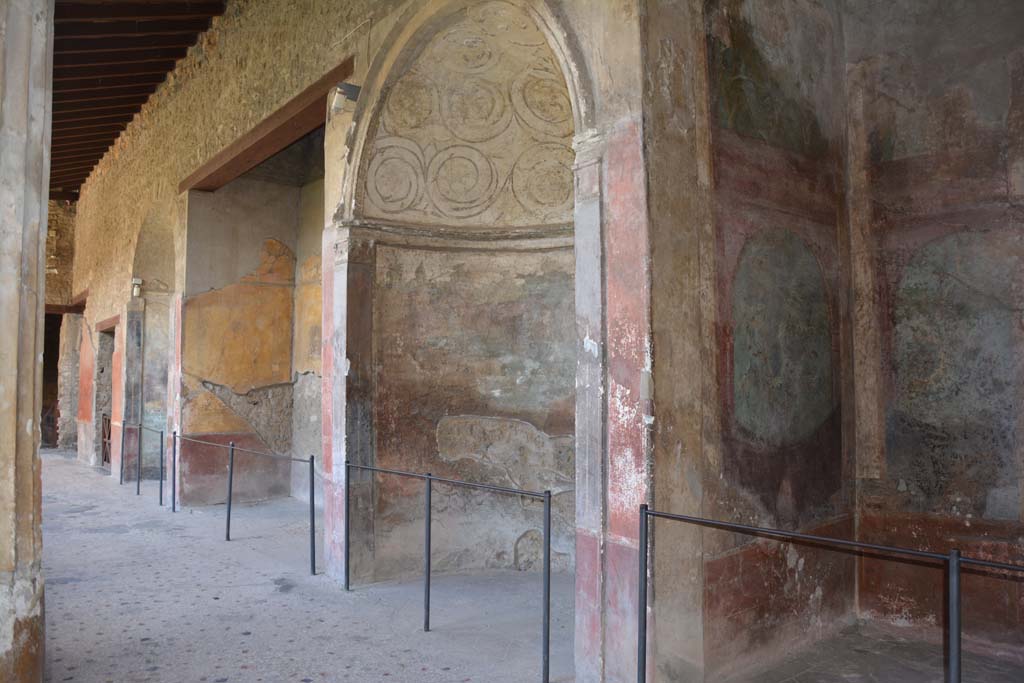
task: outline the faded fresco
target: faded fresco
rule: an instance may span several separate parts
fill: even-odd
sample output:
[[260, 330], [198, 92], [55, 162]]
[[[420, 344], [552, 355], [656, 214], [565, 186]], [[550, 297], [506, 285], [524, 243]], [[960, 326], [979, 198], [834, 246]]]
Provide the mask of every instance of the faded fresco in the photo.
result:
[[364, 191], [366, 217], [455, 228], [466, 226], [501, 228], [570, 223], [572, 214], [573, 118], [567, 88], [544, 35], [524, 11], [507, 2], [485, 2], [470, 8], [425, 43], [412, 65], [389, 86], [366, 165]]

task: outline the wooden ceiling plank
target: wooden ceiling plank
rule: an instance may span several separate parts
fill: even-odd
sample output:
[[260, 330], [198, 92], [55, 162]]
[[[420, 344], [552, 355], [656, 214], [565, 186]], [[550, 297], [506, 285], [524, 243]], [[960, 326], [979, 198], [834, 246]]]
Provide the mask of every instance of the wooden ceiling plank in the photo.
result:
[[90, 39], [172, 35], [193, 35], [206, 31], [211, 21], [207, 18], [195, 19], [140, 21], [83, 21], [57, 24], [54, 29], [54, 40], [63, 40], [75, 38]]
[[88, 163], [71, 166], [67, 166], [51, 170], [51, 178], [57, 178], [68, 175], [80, 173], [89, 173], [96, 165], [96, 160]]
[[179, 183], [179, 193], [192, 189], [210, 191], [218, 189], [324, 123], [326, 116], [326, 96], [332, 88], [349, 77], [353, 69], [353, 60], [349, 58], [323, 76], [245, 134], [212, 157]]
[[89, 177], [89, 172], [82, 172], [80, 171], [76, 173], [70, 173], [66, 175], [50, 175], [50, 185], [56, 185], [61, 187], [78, 183], [80, 183]]
[[72, 122], [103, 119], [119, 116], [128, 119], [132, 118], [138, 111], [140, 107], [137, 105], [128, 105], [120, 107], [114, 107], [98, 108], [82, 111], [75, 111], [55, 112], [53, 116], [53, 124], [55, 125], [59, 122]]
[[71, 163], [89, 161], [98, 162], [102, 157], [106, 149], [102, 150], [92, 150], [85, 152], [73, 154], [62, 155], [58, 157], [54, 157], [51, 162], [51, 169], [58, 165], [62, 166]]
[[98, 136], [90, 140], [75, 140], [63, 142], [56, 142], [52, 143], [51, 148], [52, 154], [62, 154], [72, 150], [78, 151], [97, 150], [101, 153], [110, 147], [116, 139], [119, 133], [112, 133], [108, 135]]
[[72, 142], [96, 141], [105, 138], [109, 135], [112, 139], [116, 139], [117, 135], [123, 130], [124, 126], [112, 127], [108, 130], [100, 130], [84, 132], [73, 131], [52, 136], [54, 144], [61, 144]]
[[54, 46], [54, 54], [64, 54], [98, 52], [127, 52], [160, 48], [188, 48], [195, 44], [198, 33], [165, 35], [137, 37], [133, 36], [113, 38], [63, 38], [55, 35]]
[[166, 74], [174, 69], [176, 62], [172, 60], [159, 60], [161, 61], [136, 62], [120, 65], [116, 64], [54, 67], [53, 76], [54, 82], [100, 77], [145, 75], [150, 74]]
[[54, 122], [52, 129], [55, 135], [59, 132], [97, 130], [118, 127], [124, 127], [130, 122], [132, 117], [124, 115], [105, 120], [90, 120], [74, 122]]
[[80, 92], [90, 90], [105, 90], [145, 85], [155, 86], [162, 82], [166, 79], [166, 73], [153, 74], [134, 76], [120, 76], [89, 78], [82, 78], [71, 81], [64, 81], [54, 82], [53, 87], [54, 93]]
[[190, 18], [207, 18], [220, 15], [224, 10], [224, 2], [193, 2], [115, 3], [107, 4], [68, 2], [57, 2], [54, 20], [56, 24], [78, 21], [136, 20], [173, 18], [177, 19]]
[[111, 64], [128, 64], [161, 60], [179, 60], [187, 54], [187, 48], [162, 48], [146, 50], [124, 51], [109, 51], [63, 54], [57, 54], [54, 58], [54, 68]]
[[67, 111], [109, 106], [121, 104], [136, 103], [141, 106], [153, 92], [153, 87], [137, 92], [122, 92], [110, 96], [94, 93], [67, 93], [61, 98], [54, 96], [53, 111]]

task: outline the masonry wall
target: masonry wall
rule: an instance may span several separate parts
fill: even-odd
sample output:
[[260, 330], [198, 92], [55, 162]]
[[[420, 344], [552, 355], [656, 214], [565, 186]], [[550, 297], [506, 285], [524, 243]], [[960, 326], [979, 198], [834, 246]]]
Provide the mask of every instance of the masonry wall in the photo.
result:
[[[851, 139], [855, 195], [851, 206], [872, 260], [863, 264], [871, 289], [858, 294], [871, 315], [857, 328], [861, 339], [878, 344], [877, 389], [863, 398], [869, 408], [861, 440], [875, 447], [859, 450], [859, 532], [862, 540], [946, 551], [954, 546], [973, 556], [1017, 563], [1024, 561], [1024, 478], [1024, 421], [1024, 332], [1021, 327], [1024, 257], [1022, 210], [1024, 191], [1024, 7], [1014, 2], [939, 4], [851, 2], [846, 22], [851, 96]], [[944, 622], [943, 572], [938, 568], [863, 559], [860, 568], [860, 603], [865, 614], [937, 636]], [[1024, 636], [1021, 584], [998, 574], [972, 573], [964, 577], [964, 633], [1019, 655]]]
[[[170, 266], [170, 278], [159, 275], [166, 294], [158, 301], [146, 289], [148, 338], [180, 338], [181, 295], [185, 287], [185, 254], [188, 199], [178, 192], [178, 182], [318, 78], [357, 51], [370, 28], [399, 2], [318, 3], [299, 12], [286, 0], [229, 3], [224, 16], [218, 18], [106, 154], [83, 187], [76, 220], [75, 244], [78, 256], [71, 289], [76, 294], [88, 291], [82, 351], [95, 352], [95, 323], [126, 312], [132, 276], [153, 281], [152, 269], [138, 269], [139, 244], [154, 225], [167, 233], [158, 250], [163, 263]], [[152, 428], [181, 429], [179, 382], [174, 381], [179, 354], [172, 343], [160, 354], [154, 344], [147, 345], [144, 421]], [[91, 417], [92, 360], [81, 359], [82, 390], [89, 396], [89, 405], [78, 404]], [[164, 355], [172, 380], [163, 389], [164, 420], [159, 418], [161, 360], [153, 355]], [[92, 450], [92, 423], [79, 421], [79, 432]], [[148, 456], [159, 449], [151, 435], [144, 444]], [[156, 312], [165, 305], [168, 313]]]
[[[307, 459], [310, 455], [315, 457], [318, 476], [314, 482], [317, 505], [323, 505], [322, 484], [323, 463], [322, 452], [322, 381], [321, 358], [322, 334], [322, 236], [324, 225], [324, 179], [320, 177], [304, 185], [300, 190], [297, 244], [297, 269], [294, 293], [294, 328], [292, 366], [293, 398], [292, 423], [292, 453], [295, 458]], [[309, 485], [308, 465], [294, 463], [292, 467], [291, 495], [301, 500], [308, 501]], [[323, 155], [322, 136], [317, 137], [320, 146], [315, 154]]]
[[77, 314], [65, 314], [63, 318], [60, 333], [58, 396], [59, 417], [57, 427], [59, 448], [75, 450], [77, 446], [78, 433], [77, 422], [79, 407], [79, 352], [81, 344], [81, 316]]
[[[373, 252], [371, 328], [359, 330], [372, 338], [374, 464], [486, 484], [554, 493], [555, 567], [572, 567], [574, 510], [574, 261], [569, 241], [572, 200], [572, 111], [566, 84], [542, 33], [528, 13], [509, 4], [490, 2], [443, 14], [412, 43], [388, 77], [387, 93], [375, 117], [359, 178], [358, 212], [369, 229], [378, 231]], [[436, 500], [435, 566], [441, 571], [491, 567], [537, 569], [542, 555], [542, 506], [538, 502], [439, 485]], [[422, 532], [422, 487], [418, 481], [381, 476], [373, 482], [373, 577], [385, 578], [415, 571], [421, 559], [411, 552]]]
[[[780, 6], [740, 1], [710, 2], [706, 5], [716, 245], [719, 392], [721, 403], [722, 448], [715, 481], [705, 493], [705, 512], [717, 519], [845, 537], [854, 534], [852, 470], [844, 452], [844, 363], [841, 350], [846, 321], [842, 209], [842, 38], [838, 6], [827, 2], [786, 2]], [[814, 641], [854, 619], [854, 559], [844, 554], [711, 532], [705, 534], [705, 662], [708, 672], [737, 668], [774, 656], [780, 645]]]
[[[294, 316], [296, 221], [299, 210], [299, 189], [278, 183], [240, 178], [216, 192], [189, 194], [187, 268], [182, 328], [181, 434], [204, 441], [264, 452], [289, 453], [291, 448], [292, 408], [292, 328]], [[227, 448], [185, 441], [181, 449], [181, 499], [184, 504], [206, 504], [224, 501], [228, 454]], [[242, 453], [236, 455], [235, 490], [241, 501], [288, 495], [290, 466], [288, 462]]]
[[74, 226], [76, 210], [75, 204], [65, 201], [49, 200], [48, 205], [48, 218], [46, 242], [46, 304], [69, 305], [75, 294], [72, 289], [74, 246]]
[[[574, 360], [572, 326], [573, 255], [567, 250], [533, 253], [469, 253], [381, 247], [377, 253], [374, 324], [377, 352], [376, 434], [378, 466], [433, 473], [438, 476], [536, 491], [554, 491], [554, 567], [564, 570], [572, 565]], [[439, 571], [494, 568], [538, 569], [541, 556], [542, 505], [538, 502], [438, 486], [436, 498], [435, 565]], [[422, 558], [412, 552], [422, 534], [422, 483], [380, 476], [376, 487], [375, 576], [383, 577], [416, 571]]]

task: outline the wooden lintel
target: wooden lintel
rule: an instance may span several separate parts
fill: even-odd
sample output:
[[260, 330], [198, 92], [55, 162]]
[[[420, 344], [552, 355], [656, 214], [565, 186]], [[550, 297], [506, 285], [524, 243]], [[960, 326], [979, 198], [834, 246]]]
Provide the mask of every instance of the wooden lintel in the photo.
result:
[[45, 304], [45, 314], [58, 314], [62, 315], [67, 314], [82, 314], [84, 311], [84, 304], [76, 305]]
[[103, 320], [96, 324], [96, 330], [100, 332], [108, 332], [116, 328], [120, 321], [120, 315], [116, 315]]

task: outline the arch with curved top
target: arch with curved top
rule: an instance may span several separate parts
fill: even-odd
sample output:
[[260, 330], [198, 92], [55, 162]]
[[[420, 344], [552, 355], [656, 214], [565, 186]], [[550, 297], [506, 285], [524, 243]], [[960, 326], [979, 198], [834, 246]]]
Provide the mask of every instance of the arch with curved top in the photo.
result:
[[[572, 196], [561, 193], [559, 177], [572, 178], [574, 136], [592, 129], [594, 108], [590, 80], [573, 37], [547, 0], [452, 0], [415, 4], [401, 17], [371, 64], [355, 110], [352, 142], [343, 183], [339, 217], [343, 223], [374, 221], [472, 227], [497, 224], [515, 228], [572, 223]], [[425, 61], [427, 69], [443, 64], [446, 74], [414, 78]], [[421, 142], [441, 131], [444, 144], [430, 149]], [[519, 214], [511, 227], [504, 225], [513, 213]], [[368, 180], [383, 180], [383, 191]]]

